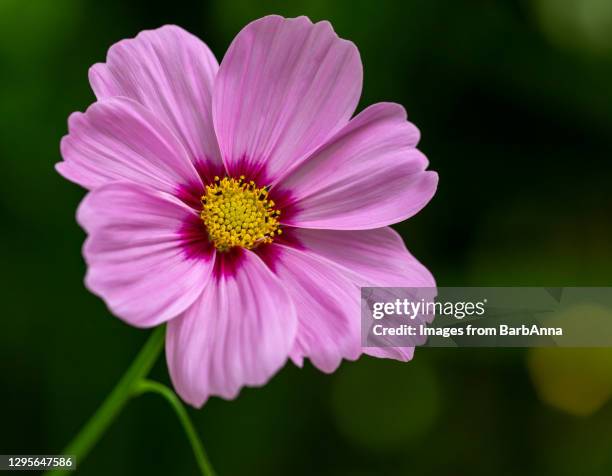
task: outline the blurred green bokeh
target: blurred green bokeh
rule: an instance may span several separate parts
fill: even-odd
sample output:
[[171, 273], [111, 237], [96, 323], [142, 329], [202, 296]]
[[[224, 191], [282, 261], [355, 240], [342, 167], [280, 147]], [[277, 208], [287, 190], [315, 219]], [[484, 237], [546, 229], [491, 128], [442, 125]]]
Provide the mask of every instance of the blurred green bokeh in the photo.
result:
[[[399, 101], [422, 131], [421, 147], [440, 176], [439, 192], [429, 206], [416, 217], [398, 227], [411, 251], [431, 269], [440, 285], [611, 285], [612, 57], [612, 3], [608, 0], [470, 0], [410, 0], [393, 2], [304, 0], [187, 2], [40, 0], [0, 0], [0, 152], [3, 182], [0, 193], [3, 326], [0, 335], [0, 453], [57, 454], [104, 397], [147, 337], [145, 332], [125, 326], [107, 312], [103, 303], [83, 289], [82, 235], [73, 217], [84, 191], [60, 178], [53, 170], [69, 113], [86, 108], [94, 99], [87, 82], [87, 67], [103, 59], [110, 44], [146, 29], [175, 22], [203, 38], [220, 59], [235, 34], [248, 21], [270, 13], [330, 20], [338, 33], [359, 46], [366, 73], [361, 108], [377, 101]], [[526, 353], [518, 350], [420, 349], [409, 364], [366, 359], [344, 365], [333, 376], [289, 365], [263, 389], [247, 389], [232, 403], [213, 398], [202, 410], [190, 412], [220, 475], [254, 474], [341, 475], [397, 474], [510, 475], [612, 474], [612, 406], [606, 397], [591, 407], [584, 401], [609, 384], [611, 351], [566, 351]], [[197, 474], [189, 447], [170, 409], [159, 399], [147, 395], [129, 405], [79, 471], [82, 475]], [[160, 359], [153, 376], [167, 381], [165, 363]]]

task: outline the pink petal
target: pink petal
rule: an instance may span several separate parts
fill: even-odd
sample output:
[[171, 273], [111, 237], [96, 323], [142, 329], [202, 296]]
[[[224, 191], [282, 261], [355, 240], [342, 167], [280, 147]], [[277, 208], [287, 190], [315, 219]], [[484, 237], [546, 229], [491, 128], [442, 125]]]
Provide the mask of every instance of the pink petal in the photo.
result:
[[215, 254], [201, 255], [195, 260], [188, 252], [183, 241], [183, 228], [198, 214], [179, 200], [163, 192], [156, 191], [137, 184], [115, 183], [98, 188], [87, 195], [78, 209], [78, 221], [89, 235], [84, 246], [84, 256], [88, 266], [86, 284], [89, 289], [104, 300], [113, 313], [130, 324], [139, 327], [152, 327], [173, 318], [190, 306], [201, 293], [209, 279]]
[[291, 232], [307, 252], [329, 260], [340, 266], [360, 287], [372, 286], [379, 287], [435, 287], [436, 283], [430, 271], [411, 255], [399, 234], [389, 226], [380, 229], [353, 231], [331, 230], [293, 229]]
[[364, 347], [364, 353], [373, 357], [391, 359], [400, 361], [405, 362], [409, 361], [413, 358], [415, 349], [414, 347]]
[[298, 330], [295, 344], [291, 354], [293, 360], [300, 366], [304, 357], [308, 357], [316, 367], [325, 372], [333, 372], [340, 364], [342, 359], [355, 360], [361, 354], [359, 317], [360, 309], [360, 294], [359, 287], [329, 261], [320, 259], [314, 254], [281, 245], [272, 245], [274, 249], [270, 266], [283, 283], [296, 307], [298, 322]]
[[212, 93], [214, 80], [218, 69], [218, 63], [209, 48], [198, 38], [177, 26], [167, 25], [160, 28], [139, 33], [135, 38], [121, 41], [112, 46], [108, 53], [106, 63], [98, 63], [91, 68], [89, 74], [90, 82], [98, 99], [119, 96], [128, 97], [148, 108], [173, 131], [193, 161], [209, 161], [221, 165], [220, 155], [212, 122]]
[[202, 406], [209, 396], [215, 395], [230, 399], [236, 397], [241, 387], [262, 385], [284, 365], [295, 338], [296, 322], [294, 306], [282, 284], [253, 252], [243, 251], [239, 262], [232, 272], [221, 273], [207, 286], [199, 299], [179, 317], [168, 324], [166, 346], [167, 361], [174, 387], [184, 400], [197, 407]]
[[282, 181], [281, 188], [290, 191], [297, 208], [286, 223], [304, 228], [363, 229], [377, 228], [401, 221], [417, 213], [434, 196], [438, 179], [436, 172], [424, 171], [428, 164], [424, 155], [415, 148], [419, 135], [418, 130], [407, 120], [405, 110], [397, 104], [381, 103], [369, 107], [357, 116], [341, 131]]
[[328, 21], [313, 24], [305, 17], [287, 19], [277, 16], [268, 16], [250, 23], [235, 38], [221, 64], [215, 86], [213, 102], [213, 118], [222, 155], [230, 174], [246, 173], [255, 179], [261, 173], [268, 185], [288, 168], [294, 166], [346, 123], [354, 112], [360, 96], [362, 83], [362, 69], [358, 51], [352, 43], [338, 38]]
[[[311, 254], [323, 261], [328, 260], [338, 266], [346, 277], [359, 287], [373, 286], [378, 287], [407, 287], [434, 288], [436, 284], [432, 274], [410, 254], [398, 233], [388, 227], [378, 229], [355, 231], [319, 230], [297, 229], [291, 231], [303, 248], [305, 253]], [[376, 357], [389, 358], [405, 361], [412, 359], [414, 347], [364, 347], [363, 352]], [[359, 309], [354, 319], [360, 320]]]
[[189, 160], [183, 148], [169, 129], [151, 112], [139, 104], [129, 99], [116, 97], [96, 102], [84, 113], [73, 113], [69, 119], [69, 134], [62, 139], [61, 150], [64, 161], [56, 165], [58, 172], [66, 178], [88, 189], [93, 189], [115, 181], [122, 181], [145, 184], [162, 191], [173, 193], [182, 186], [197, 187], [202, 188], [201, 181], [193, 165]]

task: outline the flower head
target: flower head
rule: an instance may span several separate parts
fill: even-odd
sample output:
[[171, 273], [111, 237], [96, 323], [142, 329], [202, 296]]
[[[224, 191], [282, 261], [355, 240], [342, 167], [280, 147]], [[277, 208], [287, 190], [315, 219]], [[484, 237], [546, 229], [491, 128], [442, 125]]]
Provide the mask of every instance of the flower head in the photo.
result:
[[274, 236], [282, 233], [279, 220], [280, 211], [274, 208], [275, 202], [269, 198], [267, 187], [258, 188], [254, 181], [246, 182], [243, 174], [237, 179], [225, 177], [221, 180], [217, 175], [214, 179], [214, 183], [206, 186], [206, 191], [202, 198], [202, 210], [200, 216], [204, 223], [210, 240], [219, 251], [228, 251], [232, 248], [237, 247], [253, 249], [263, 244], [272, 243]]
[[166, 355], [172, 380], [183, 400], [200, 407], [211, 394], [233, 399], [244, 385], [262, 385], [290, 359], [300, 366], [306, 357], [321, 370], [332, 373], [343, 359], [355, 359], [362, 353], [407, 360], [412, 356], [413, 348], [360, 348], [359, 286], [434, 286], [432, 276], [406, 249], [398, 234], [387, 226], [416, 214], [435, 194], [437, 174], [426, 169], [429, 162], [416, 148], [420, 134], [399, 105], [390, 103], [372, 105], [351, 119], [361, 94], [362, 68], [357, 47], [336, 35], [328, 22], [312, 23], [305, 17], [291, 19], [269, 16], [250, 23], [234, 39], [220, 66], [206, 44], [177, 26], [165, 26], [111, 46], [106, 62], [92, 66], [89, 77], [98, 100], [85, 111], [69, 117], [69, 134], [62, 139], [58, 173], [89, 190], [78, 211], [78, 221], [88, 234], [83, 252], [88, 266], [86, 286], [105, 301], [113, 313], [133, 326], [150, 327], [167, 322]]

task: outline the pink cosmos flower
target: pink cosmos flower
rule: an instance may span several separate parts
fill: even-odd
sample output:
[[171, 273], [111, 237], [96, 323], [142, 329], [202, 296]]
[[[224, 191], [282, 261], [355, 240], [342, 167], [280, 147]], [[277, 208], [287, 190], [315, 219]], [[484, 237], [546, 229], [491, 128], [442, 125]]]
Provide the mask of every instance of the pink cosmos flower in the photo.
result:
[[97, 100], [85, 113], [74, 112], [69, 119], [69, 134], [62, 139], [59, 174], [89, 190], [78, 210], [78, 221], [88, 234], [83, 253], [88, 266], [86, 286], [105, 301], [112, 312], [134, 327], [152, 327], [167, 322], [166, 354], [173, 385], [185, 401], [199, 407], [212, 395], [233, 399], [243, 386], [261, 386], [290, 359], [301, 366], [305, 357], [324, 372], [333, 372], [343, 359], [356, 360], [362, 352], [409, 361], [413, 348], [361, 348], [359, 286], [434, 286], [433, 276], [407, 250], [398, 234], [387, 226], [416, 214], [436, 193], [437, 173], [425, 170], [429, 162], [416, 148], [420, 133], [399, 104], [377, 103], [353, 117], [362, 89], [362, 64], [355, 44], [339, 38], [327, 21], [314, 24], [306, 17], [290, 19], [270, 15], [247, 25], [234, 40], [220, 65], [203, 41], [176, 26], [164, 26], [111, 46], [106, 63], [94, 64], [88, 75]]

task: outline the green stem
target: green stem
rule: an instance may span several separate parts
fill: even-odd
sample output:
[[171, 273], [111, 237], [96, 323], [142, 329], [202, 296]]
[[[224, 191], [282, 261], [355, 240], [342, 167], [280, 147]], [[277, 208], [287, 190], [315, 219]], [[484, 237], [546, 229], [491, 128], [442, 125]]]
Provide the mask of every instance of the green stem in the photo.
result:
[[[75, 456], [78, 465], [82, 462], [120, 412], [133, 393], [136, 386], [149, 372], [163, 348], [164, 338], [164, 326], [159, 326], [151, 334], [144, 346], [131, 365], [99, 408], [68, 446], [64, 449], [63, 454]], [[59, 471], [48, 471], [45, 476], [54, 476], [64, 473]]]
[[203, 476], [214, 476], [215, 474], [209, 461], [203, 446], [191, 421], [185, 408], [175, 393], [168, 387], [158, 382], [150, 380], [140, 380], [134, 390], [134, 395], [137, 396], [149, 392], [158, 394], [167, 400], [174, 410], [179, 420], [183, 427], [191, 446], [199, 468]]

